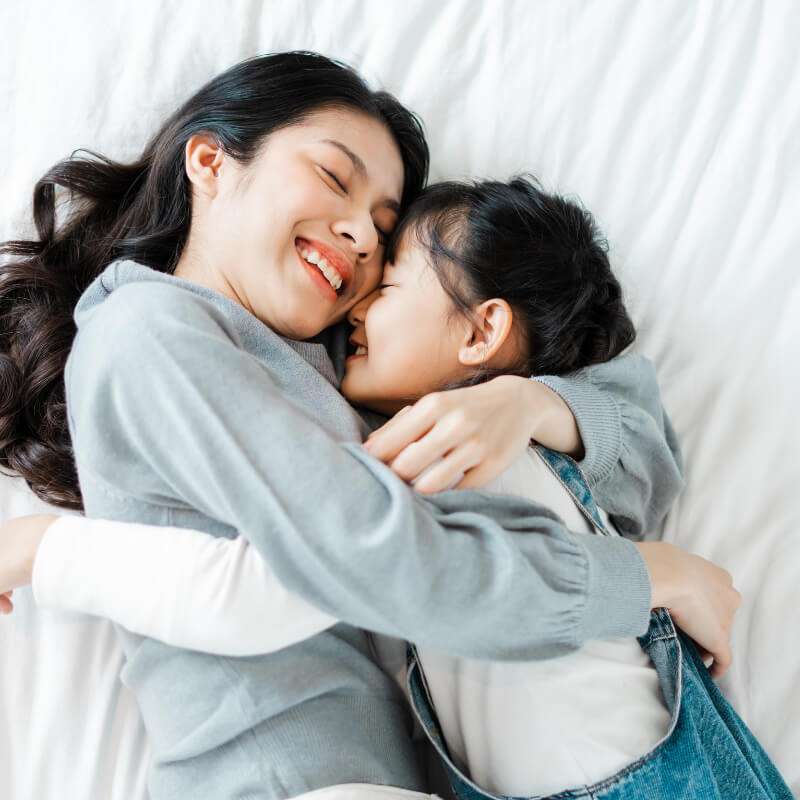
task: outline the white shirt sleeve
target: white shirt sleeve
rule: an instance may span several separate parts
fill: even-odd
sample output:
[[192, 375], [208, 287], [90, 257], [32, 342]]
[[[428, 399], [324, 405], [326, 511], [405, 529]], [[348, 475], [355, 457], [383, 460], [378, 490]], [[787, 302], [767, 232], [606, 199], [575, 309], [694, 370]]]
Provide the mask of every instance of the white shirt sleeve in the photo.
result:
[[335, 624], [337, 620], [285, 589], [259, 554], [244, 538], [223, 539], [194, 530], [64, 516], [49, 527], [39, 547], [33, 573], [33, 592], [39, 607], [80, 612], [108, 618], [133, 631], [178, 647], [233, 656], [246, 656], [275, 651], [310, 637]]

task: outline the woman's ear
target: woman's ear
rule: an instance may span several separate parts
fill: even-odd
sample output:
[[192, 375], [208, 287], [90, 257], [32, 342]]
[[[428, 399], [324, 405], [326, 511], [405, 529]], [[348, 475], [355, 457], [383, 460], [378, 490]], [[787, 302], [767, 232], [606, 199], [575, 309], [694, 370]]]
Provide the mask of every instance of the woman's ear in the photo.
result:
[[185, 149], [185, 169], [194, 191], [211, 198], [215, 197], [219, 189], [219, 176], [224, 157], [224, 153], [218, 142], [207, 134], [195, 134], [187, 141]]
[[458, 355], [460, 363], [465, 366], [475, 366], [486, 365], [496, 356], [507, 341], [511, 344], [509, 337], [512, 329], [513, 313], [508, 303], [504, 299], [495, 298], [482, 302], [473, 310], [471, 323], [468, 327]]

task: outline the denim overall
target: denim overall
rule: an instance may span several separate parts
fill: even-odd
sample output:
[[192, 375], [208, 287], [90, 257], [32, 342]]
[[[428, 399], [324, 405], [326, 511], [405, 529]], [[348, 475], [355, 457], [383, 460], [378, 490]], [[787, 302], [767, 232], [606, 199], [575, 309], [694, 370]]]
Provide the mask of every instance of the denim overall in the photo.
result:
[[[648, 632], [637, 640], [654, 663], [671, 718], [670, 727], [665, 737], [650, 751], [602, 781], [548, 795], [548, 800], [583, 798], [598, 800], [645, 800], [684, 798], [688, 800], [756, 800], [760, 798], [792, 798], [792, 794], [767, 755], [715, 685], [691, 641], [673, 623], [666, 609], [656, 609], [652, 613]], [[441, 759], [455, 794], [459, 800], [514, 800], [482, 790], [457, 768], [451, 759], [440, 729], [416, 649], [410, 645], [408, 652], [408, 686], [416, 715]], [[537, 447], [547, 464], [576, 501], [597, 532], [602, 535], [610, 535], [602, 522], [591, 494], [576, 463], [565, 455]]]

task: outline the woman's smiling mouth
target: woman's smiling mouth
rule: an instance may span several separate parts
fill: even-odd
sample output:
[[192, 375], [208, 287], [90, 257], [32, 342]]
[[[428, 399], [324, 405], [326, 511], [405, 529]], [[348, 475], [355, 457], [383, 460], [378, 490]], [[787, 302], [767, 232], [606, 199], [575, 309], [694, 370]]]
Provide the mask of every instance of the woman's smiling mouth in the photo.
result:
[[298, 254], [305, 263], [315, 268], [325, 279], [336, 294], [341, 295], [343, 287], [348, 283], [352, 275], [352, 268], [341, 256], [325, 246], [321, 243], [299, 238], [295, 239], [295, 248]]

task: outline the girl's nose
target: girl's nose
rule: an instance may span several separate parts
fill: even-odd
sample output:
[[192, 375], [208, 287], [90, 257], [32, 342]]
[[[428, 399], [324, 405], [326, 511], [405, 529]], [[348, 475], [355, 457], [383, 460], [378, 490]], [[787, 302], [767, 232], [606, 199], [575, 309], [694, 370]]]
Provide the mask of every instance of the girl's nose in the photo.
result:
[[379, 294], [379, 288], [375, 290], [363, 298], [350, 309], [347, 316], [348, 321], [353, 327], [364, 323], [367, 311], [372, 303]]

